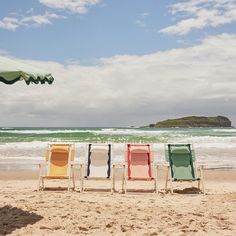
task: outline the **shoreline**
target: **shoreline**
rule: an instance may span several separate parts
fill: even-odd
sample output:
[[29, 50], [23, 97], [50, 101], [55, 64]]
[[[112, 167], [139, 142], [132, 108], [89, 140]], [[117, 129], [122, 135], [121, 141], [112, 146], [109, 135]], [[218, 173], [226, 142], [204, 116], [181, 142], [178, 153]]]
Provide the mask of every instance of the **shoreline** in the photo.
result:
[[[2, 170], [1, 168], [0, 173], [0, 180], [37, 180], [39, 175], [39, 170]], [[235, 181], [236, 183], [236, 169], [204, 169], [204, 177], [205, 181], [209, 180], [210, 181]], [[164, 181], [166, 172], [166, 168], [161, 166], [158, 170], [158, 180]], [[116, 176], [118, 182], [121, 178], [121, 172], [120, 174], [118, 170]], [[78, 179], [79, 170], [75, 169], [76, 178]]]
[[[48, 142], [41, 142], [31, 143], [19, 142], [11, 145], [7, 143], [3, 145], [0, 145], [0, 170], [5, 169], [37, 169], [37, 164], [45, 159], [45, 154], [47, 147]], [[221, 142], [213, 143], [194, 143], [194, 148], [196, 155], [196, 160], [197, 165], [203, 165], [207, 169], [236, 169], [236, 142], [225, 142]], [[119, 163], [123, 161], [125, 152], [125, 143], [112, 143], [113, 157], [113, 163]], [[153, 143], [154, 157], [154, 161], [159, 164], [165, 164], [165, 147], [164, 143]], [[76, 149], [76, 154], [75, 161], [84, 163], [84, 158], [88, 157], [87, 156], [87, 148], [86, 143], [75, 143]]]

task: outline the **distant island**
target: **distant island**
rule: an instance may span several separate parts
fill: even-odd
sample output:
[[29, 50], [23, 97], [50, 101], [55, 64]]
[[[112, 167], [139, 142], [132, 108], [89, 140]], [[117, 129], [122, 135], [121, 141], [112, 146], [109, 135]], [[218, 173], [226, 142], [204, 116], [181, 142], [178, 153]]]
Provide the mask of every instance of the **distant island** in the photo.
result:
[[231, 122], [229, 119], [229, 118], [222, 116], [211, 117], [201, 116], [190, 116], [188, 117], [184, 117], [176, 119], [170, 119], [158, 122], [155, 124], [151, 124], [145, 127], [162, 128], [184, 128], [211, 127], [231, 127]]

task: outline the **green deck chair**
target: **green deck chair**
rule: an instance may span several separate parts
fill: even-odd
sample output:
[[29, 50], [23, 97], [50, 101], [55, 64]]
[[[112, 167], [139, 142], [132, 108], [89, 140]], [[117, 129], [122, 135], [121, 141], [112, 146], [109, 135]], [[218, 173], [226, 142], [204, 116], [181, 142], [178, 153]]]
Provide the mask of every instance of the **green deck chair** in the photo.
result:
[[[170, 184], [170, 189], [172, 194], [173, 192], [172, 183], [178, 181], [197, 181], [199, 190], [200, 190], [204, 193], [205, 193], [204, 188], [203, 178], [202, 165], [201, 167], [200, 165], [198, 177], [196, 174], [197, 174], [197, 169], [195, 165], [195, 154], [191, 144], [168, 144], [166, 150], [166, 159], [169, 163], [169, 165], [166, 177], [165, 189], [167, 190], [168, 182], [169, 180]], [[201, 184], [202, 186], [202, 191], [200, 188]]]

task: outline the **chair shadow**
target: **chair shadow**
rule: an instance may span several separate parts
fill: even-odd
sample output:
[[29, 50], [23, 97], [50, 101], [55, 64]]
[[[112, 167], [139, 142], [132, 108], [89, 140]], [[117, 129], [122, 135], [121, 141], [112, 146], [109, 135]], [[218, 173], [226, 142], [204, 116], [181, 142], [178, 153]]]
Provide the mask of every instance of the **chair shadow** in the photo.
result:
[[127, 188], [127, 193], [155, 193], [155, 190], [151, 189], [133, 189], [129, 188], [128, 190]]
[[[45, 191], [63, 191], [61, 192], [65, 191], [68, 191], [68, 188], [66, 187], [45, 187], [42, 192]], [[70, 187], [70, 191], [75, 191], [75, 189], [71, 188]]]
[[106, 193], [107, 192], [111, 192], [111, 189], [109, 188], [104, 189], [106, 188], [102, 189], [98, 188], [84, 188], [84, 191], [87, 192], [102, 192]]
[[10, 206], [11, 205], [7, 205], [5, 206], [0, 208], [0, 235], [6, 235], [12, 233], [14, 230], [19, 229], [25, 227], [30, 224], [31, 225], [35, 224], [37, 222], [43, 218], [42, 216], [36, 214], [36, 213], [25, 211], [19, 208]]
[[186, 188], [179, 190], [181, 189], [176, 189], [173, 191], [174, 193], [183, 194], [199, 194], [203, 192], [199, 189], [195, 187], [189, 187], [191, 188]]

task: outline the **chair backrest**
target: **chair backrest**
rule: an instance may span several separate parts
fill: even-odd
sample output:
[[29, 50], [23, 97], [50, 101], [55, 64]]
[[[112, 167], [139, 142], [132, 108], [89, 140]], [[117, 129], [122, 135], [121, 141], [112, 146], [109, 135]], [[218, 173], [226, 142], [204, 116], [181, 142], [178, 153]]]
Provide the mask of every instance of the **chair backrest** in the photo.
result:
[[69, 176], [70, 172], [70, 162], [74, 160], [75, 151], [74, 146], [75, 145], [67, 144], [50, 144], [46, 155], [47, 167], [47, 175], [53, 177], [65, 177]]
[[88, 153], [87, 168], [87, 172], [86, 177], [95, 177], [99, 178], [101, 177], [106, 178], [110, 178], [111, 172], [111, 144], [89, 144], [88, 147]]
[[170, 164], [171, 170], [171, 177], [175, 180], [190, 180], [195, 179], [195, 174], [193, 161], [194, 161], [191, 145], [189, 144], [168, 144], [168, 159]]
[[150, 179], [153, 177], [152, 174], [152, 149], [150, 144], [127, 144], [127, 155], [128, 179], [131, 180], [141, 180]]

